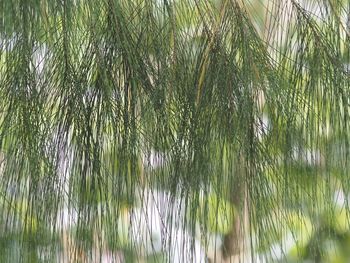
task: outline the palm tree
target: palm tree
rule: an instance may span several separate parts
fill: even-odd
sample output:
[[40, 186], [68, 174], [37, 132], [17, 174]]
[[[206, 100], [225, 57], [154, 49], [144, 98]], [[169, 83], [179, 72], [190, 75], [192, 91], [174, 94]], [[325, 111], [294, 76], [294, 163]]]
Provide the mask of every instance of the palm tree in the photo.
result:
[[345, 260], [350, 233], [348, 200], [349, 118], [349, 2], [329, 0], [289, 1], [191, 0], [59, 0], [0, 0], [0, 241], [0, 261], [119, 262], [205, 262], [237, 262], [241, 259], [286, 262], [309, 260], [317, 262], [331, 262], [338, 254]]

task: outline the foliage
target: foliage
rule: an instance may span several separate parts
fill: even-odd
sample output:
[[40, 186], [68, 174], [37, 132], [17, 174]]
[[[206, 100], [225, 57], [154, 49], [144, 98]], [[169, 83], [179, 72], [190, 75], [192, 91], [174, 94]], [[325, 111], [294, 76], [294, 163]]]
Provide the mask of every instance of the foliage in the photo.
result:
[[[348, 198], [337, 208], [334, 193], [349, 194], [349, 53], [348, 3], [344, 1], [305, 1], [173, 0], [60, 0], [0, 0], [0, 221], [1, 244], [14, 234], [18, 251], [25, 251], [27, 234], [42, 230], [56, 242], [56, 248], [46, 252], [54, 256], [58, 249], [75, 261], [101, 257], [104, 250], [113, 251], [114, 257], [145, 258], [156, 261], [155, 256], [147, 251], [142, 233], [151, 231], [134, 229], [136, 211], [144, 211], [143, 203], [154, 202], [160, 217], [161, 235], [158, 239], [163, 250], [153, 253], [170, 262], [175, 257], [171, 248], [181, 231], [189, 234], [181, 254], [182, 261], [191, 262], [198, 239], [205, 252], [209, 251], [210, 236], [214, 231], [226, 238], [239, 218], [254, 252], [269, 260], [290, 260], [284, 244], [289, 234], [297, 240], [296, 251], [291, 249], [291, 259], [323, 261], [322, 243], [342, 239], [341, 246], [349, 243]], [[164, 191], [164, 200], [151, 199], [157, 191]], [[281, 256], [274, 255], [273, 247], [281, 245]], [[219, 214], [216, 221], [212, 214], [216, 209]], [[133, 234], [126, 240], [125, 230]], [[244, 238], [235, 232], [237, 241]], [[150, 227], [152, 219], [146, 219]]]

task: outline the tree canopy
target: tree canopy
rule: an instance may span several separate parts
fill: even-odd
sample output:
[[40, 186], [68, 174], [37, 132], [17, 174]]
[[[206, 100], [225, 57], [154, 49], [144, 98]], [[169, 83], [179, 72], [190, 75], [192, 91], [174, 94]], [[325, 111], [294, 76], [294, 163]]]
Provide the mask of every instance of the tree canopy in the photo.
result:
[[223, 260], [234, 262], [234, 257], [271, 262], [348, 262], [350, 235], [348, 198], [350, 183], [349, 179], [350, 55], [350, 2], [329, 0], [247, 0], [54, 0], [1, 0], [0, 5], [0, 262], [15, 260], [19, 262], [113, 262], [219, 262]]

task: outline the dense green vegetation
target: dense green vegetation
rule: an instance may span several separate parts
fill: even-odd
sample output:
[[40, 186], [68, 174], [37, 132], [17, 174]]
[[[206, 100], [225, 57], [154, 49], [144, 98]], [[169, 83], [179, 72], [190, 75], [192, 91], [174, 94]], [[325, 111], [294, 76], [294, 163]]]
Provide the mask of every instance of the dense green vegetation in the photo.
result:
[[0, 262], [176, 262], [238, 262], [237, 258], [266, 262], [348, 262], [350, 258], [349, 193], [349, 157], [350, 77], [349, 73], [350, 1], [330, 0], [207, 0], [0, 0]]

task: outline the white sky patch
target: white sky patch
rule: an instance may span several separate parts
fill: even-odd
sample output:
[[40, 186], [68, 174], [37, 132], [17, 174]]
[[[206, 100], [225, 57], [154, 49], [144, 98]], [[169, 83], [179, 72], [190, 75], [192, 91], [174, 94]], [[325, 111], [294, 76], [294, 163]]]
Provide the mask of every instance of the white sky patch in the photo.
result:
[[349, 200], [345, 200], [350, 198], [347, 198], [342, 190], [338, 190], [336, 191], [335, 192], [333, 198], [334, 203], [338, 206], [342, 208], [343, 207], [344, 207]]
[[192, 255], [193, 257], [191, 262], [196, 263], [204, 263], [206, 258], [205, 253], [200, 243], [197, 239], [193, 240], [191, 236], [180, 222], [185, 212], [181, 204], [181, 199], [176, 197], [174, 198], [172, 194], [164, 191], [157, 191], [153, 189], [145, 189], [143, 193], [140, 207], [134, 209], [131, 213], [131, 229], [133, 241], [136, 241], [141, 248], [141, 251], [147, 255], [157, 252], [161, 252], [170, 253], [171, 262], [177, 263], [184, 262]]
[[305, 149], [297, 147], [294, 147], [293, 150], [293, 159], [298, 160], [302, 160], [305, 164], [312, 165], [321, 165], [323, 162], [324, 164], [324, 157], [320, 151], [321, 150], [315, 149]]
[[270, 129], [270, 121], [267, 115], [265, 114], [263, 114], [261, 118], [260, 116], [256, 121], [255, 130], [255, 134], [258, 139], [260, 140], [264, 139], [262, 138], [267, 135]]
[[8, 52], [12, 51], [18, 42], [18, 36], [15, 34], [14, 33], [11, 37], [7, 37], [3, 36], [0, 35], [0, 51], [7, 52]]
[[152, 150], [150, 151], [145, 153], [142, 158], [144, 166], [148, 168], [154, 169], [157, 168], [164, 166], [169, 158], [164, 152], [159, 152]]
[[74, 208], [65, 206], [65, 207], [59, 210], [57, 216], [56, 226], [58, 230], [67, 230], [77, 224], [78, 216], [76, 211]]
[[309, 0], [296, 0], [296, 1], [304, 10], [315, 18], [320, 20], [322, 19], [323, 20], [326, 18], [327, 14], [327, 9], [325, 5], [322, 3], [325, 3], [321, 1]]
[[39, 74], [39, 77], [42, 73], [45, 66], [45, 62], [47, 61], [47, 57], [49, 56], [49, 50], [46, 44], [38, 44], [34, 46], [32, 56], [32, 65], [38, 76]]

